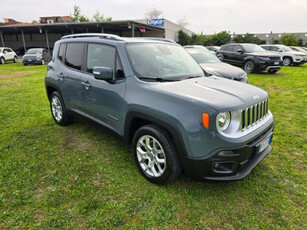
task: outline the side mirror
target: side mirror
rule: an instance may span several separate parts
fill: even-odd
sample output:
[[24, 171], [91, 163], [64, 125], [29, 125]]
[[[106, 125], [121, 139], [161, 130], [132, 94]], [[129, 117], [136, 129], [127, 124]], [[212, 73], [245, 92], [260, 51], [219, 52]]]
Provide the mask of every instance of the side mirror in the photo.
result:
[[5, 54], [8, 52], [6, 51], [2, 52]]
[[102, 80], [113, 80], [113, 69], [108, 67], [102, 67], [96, 66], [93, 68], [93, 72], [95, 79]]
[[239, 49], [236, 51], [241, 54], [243, 54], [243, 50]]

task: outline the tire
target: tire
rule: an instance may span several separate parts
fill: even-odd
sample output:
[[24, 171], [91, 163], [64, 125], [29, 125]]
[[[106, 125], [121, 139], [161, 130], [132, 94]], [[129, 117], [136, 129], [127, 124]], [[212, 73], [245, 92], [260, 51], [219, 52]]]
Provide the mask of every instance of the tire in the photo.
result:
[[279, 70], [268, 70], [268, 73], [275, 73]]
[[289, 57], [287, 57], [283, 59], [283, 65], [286, 66], [290, 66], [292, 63], [292, 59]]
[[218, 54], [217, 56], [223, 63], [224, 59], [224, 56], [222, 54]]
[[149, 124], [141, 127], [136, 132], [133, 138], [133, 153], [136, 164], [141, 174], [149, 181], [156, 184], [163, 185], [168, 184], [174, 181], [179, 177], [182, 172], [182, 167], [179, 161], [178, 156], [173, 143], [167, 132], [163, 129], [153, 124]]
[[255, 67], [255, 64], [251, 61], [249, 60], [245, 62], [243, 66], [244, 71], [247, 73], [252, 73], [254, 71]]
[[17, 63], [18, 61], [18, 59], [16, 55], [13, 60], [14, 63]]
[[24, 66], [29, 65], [27, 63], [23, 63]]
[[5, 60], [2, 56], [0, 59], [0, 64], [5, 64]]
[[45, 65], [45, 63], [44, 59], [42, 59], [41, 64], [41, 65]]
[[66, 108], [62, 98], [58, 92], [57, 91], [53, 91], [55, 92], [52, 92], [49, 99], [50, 103], [50, 108], [52, 116], [55, 122], [59, 125], [64, 126], [69, 124], [72, 122], [72, 118], [69, 115]]

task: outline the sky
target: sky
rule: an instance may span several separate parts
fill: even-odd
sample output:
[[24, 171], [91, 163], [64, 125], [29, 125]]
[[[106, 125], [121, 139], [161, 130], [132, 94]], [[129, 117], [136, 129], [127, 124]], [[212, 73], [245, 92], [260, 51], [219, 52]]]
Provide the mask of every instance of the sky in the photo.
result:
[[20, 1], [22, 0], [0, 0], [0, 22], [4, 22], [4, 18], [11, 18], [23, 22], [31, 22], [45, 16], [61, 16], [70, 15], [73, 11], [74, 4], [80, 6], [81, 13], [90, 19], [97, 10], [106, 17], [111, 17], [115, 20], [143, 19], [149, 10], [155, 8], [163, 12], [162, 17], [174, 22], [184, 18], [189, 24], [185, 27], [196, 33], [213, 34], [224, 30], [233, 33], [264, 33], [303, 32], [307, 32], [307, 4], [306, 0], [180, 0], [157, 0], [153, 1], [135, 0], [116, 0], [112, 1], [90, 0], [54, 0], [50, 1], [34, 0]]

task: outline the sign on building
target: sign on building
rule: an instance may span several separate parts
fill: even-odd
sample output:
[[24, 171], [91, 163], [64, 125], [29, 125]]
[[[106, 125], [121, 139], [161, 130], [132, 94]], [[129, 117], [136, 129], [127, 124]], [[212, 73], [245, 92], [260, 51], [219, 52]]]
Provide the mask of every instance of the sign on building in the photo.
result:
[[147, 22], [148, 26], [149, 25], [160, 27], [163, 27], [164, 25], [164, 19], [148, 19]]

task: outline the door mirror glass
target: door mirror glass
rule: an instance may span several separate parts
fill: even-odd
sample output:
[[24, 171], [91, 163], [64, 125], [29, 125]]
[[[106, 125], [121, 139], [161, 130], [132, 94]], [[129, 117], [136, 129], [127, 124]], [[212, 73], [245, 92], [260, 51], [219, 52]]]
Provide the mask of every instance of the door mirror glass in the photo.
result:
[[113, 78], [113, 69], [108, 67], [102, 67], [96, 66], [93, 68], [93, 72], [95, 79], [102, 80], [112, 80]]
[[242, 49], [238, 49], [237, 52], [241, 54], [243, 54], [243, 50]]

